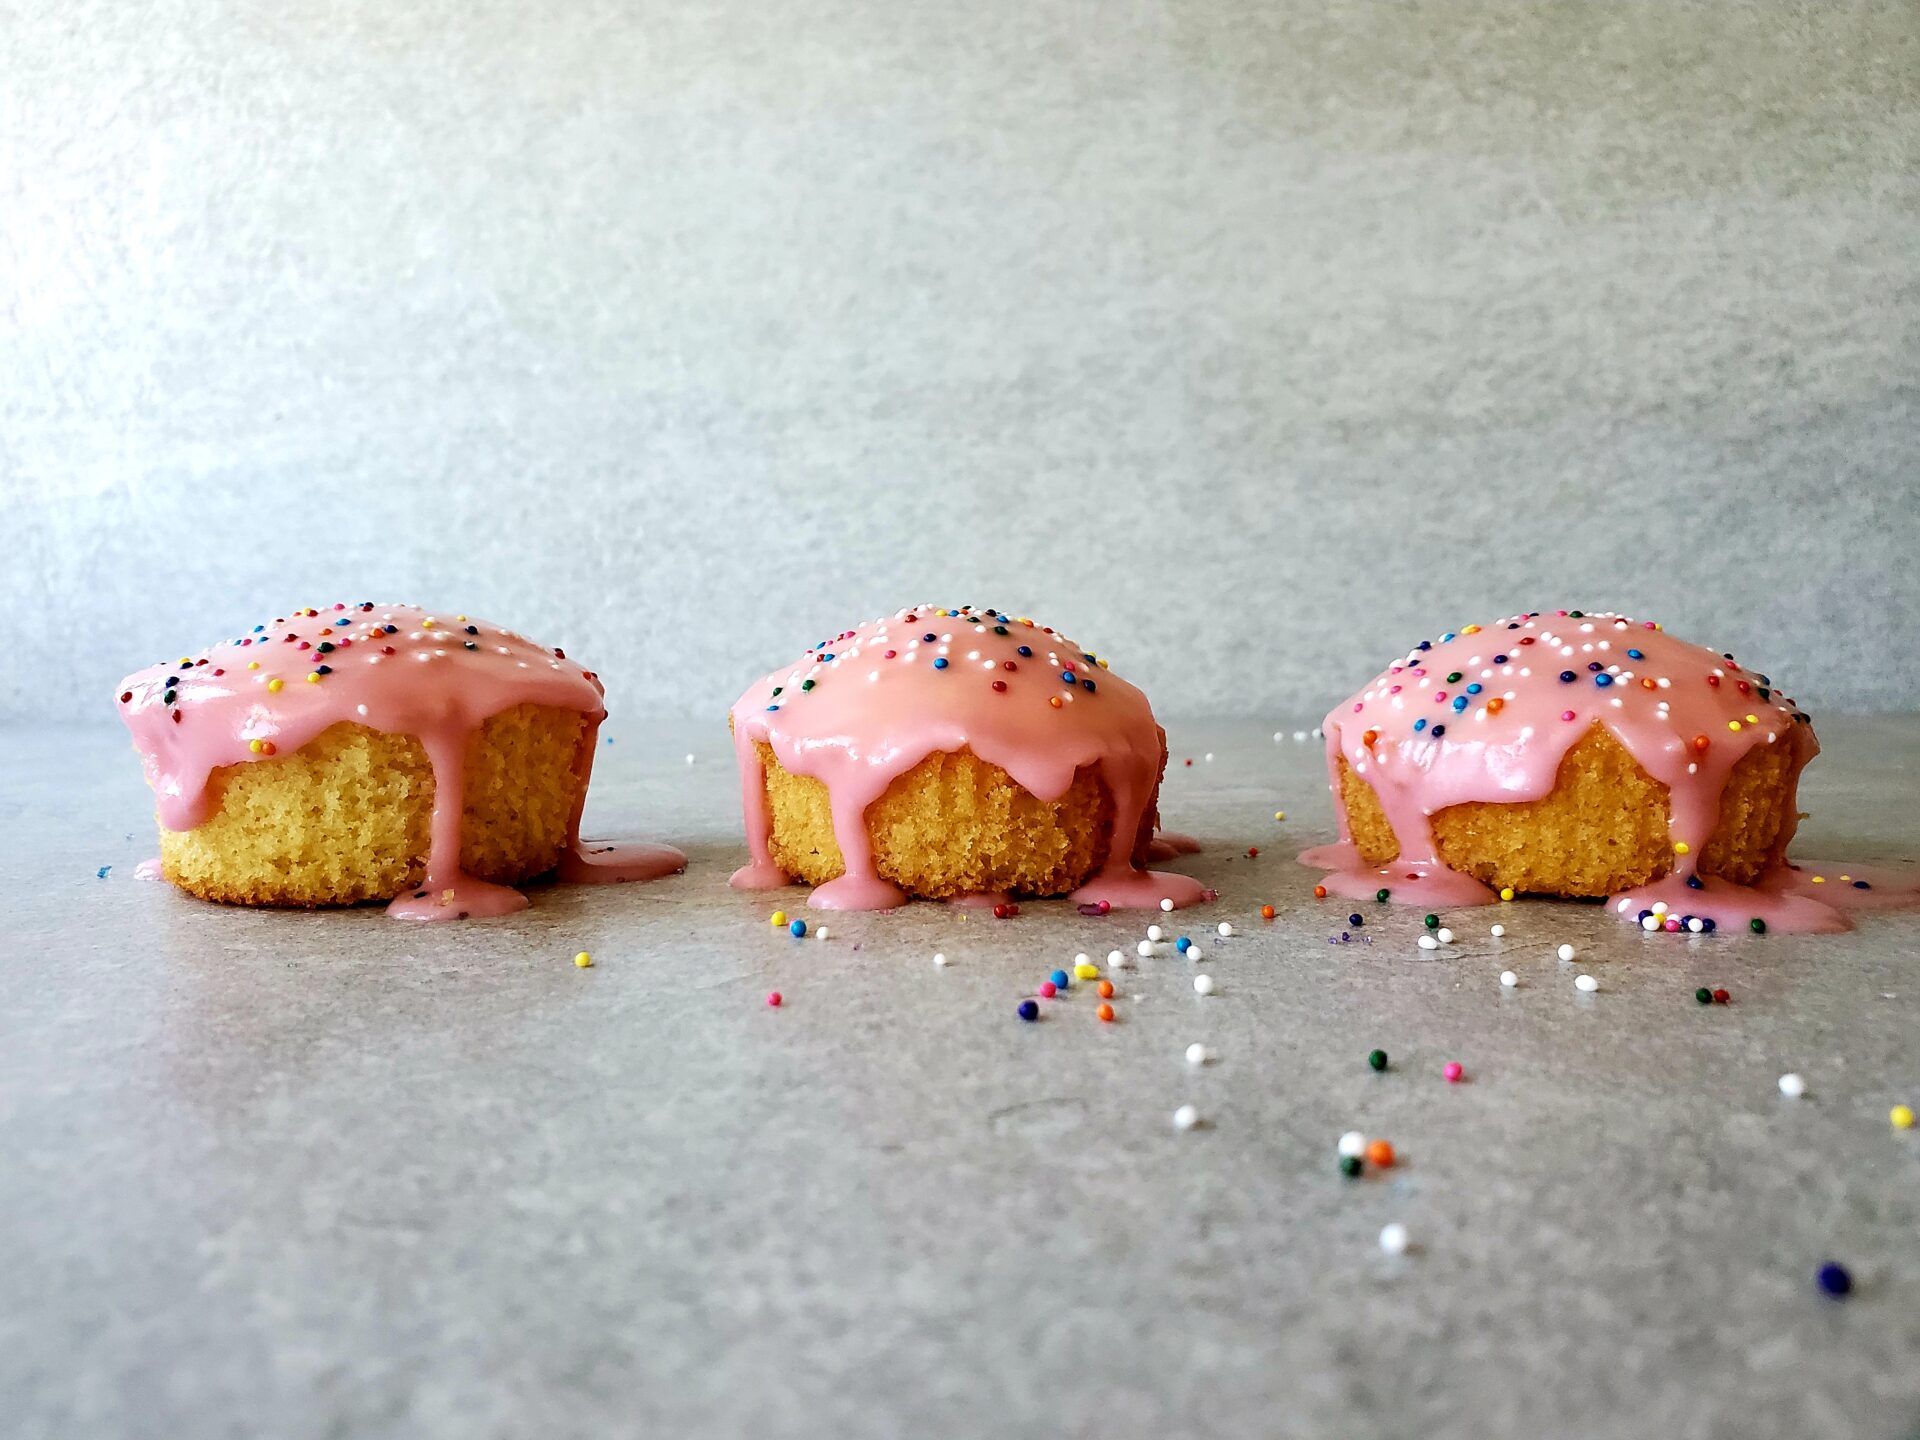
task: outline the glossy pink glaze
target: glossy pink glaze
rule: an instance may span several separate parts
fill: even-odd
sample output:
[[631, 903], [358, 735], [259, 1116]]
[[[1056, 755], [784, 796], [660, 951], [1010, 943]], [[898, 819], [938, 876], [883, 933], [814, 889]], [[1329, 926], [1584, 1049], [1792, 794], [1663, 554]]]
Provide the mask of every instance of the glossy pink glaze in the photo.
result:
[[173, 831], [192, 829], [210, 817], [215, 802], [209, 779], [220, 768], [292, 754], [337, 722], [418, 737], [433, 768], [436, 795], [425, 881], [388, 907], [396, 918], [433, 920], [501, 915], [526, 906], [519, 891], [468, 876], [459, 869], [466, 744], [486, 719], [523, 703], [575, 710], [589, 717], [575, 765], [581, 781], [559, 874], [563, 880], [591, 883], [653, 878], [685, 867], [684, 857], [666, 847], [582, 845], [577, 831], [603, 711], [603, 688], [592, 671], [495, 625], [406, 606], [338, 605], [279, 619], [176, 663], [151, 666], [122, 681], [119, 707], [154, 793], [160, 824]]
[[[1330, 870], [1324, 882], [1330, 892], [1363, 899], [1386, 887], [1395, 901], [1425, 906], [1481, 904], [1497, 898], [1487, 887], [1437, 859], [1429, 817], [1450, 806], [1472, 802], [1509, 803], [1540, 799], [1552, 791], [1567, 751], [1595, 725], [1603, 726], [1669, 794], [1675, 866], [1668, 876], [1611, 902], [1630, 921], [1660, 900], [1674, 912], [1743, 926], [1755, 916], [1782, 930], [1815, 931], [1848, 928], [1839, 909], [1875, 892], [1807, 886], [1783, 860], [1794, 820], [1777, 841], [1773, 865], [1754, 887], [1694, 876], [1697, 859], [1718, 821], [1721, 794], [1736, 763], [1758, 748], [1785, 746], [1791, 759], [1790, 790], [1819, 747], [1809, 723], [1766, 679], [1720, 655], [1676, 639], [1652, 624], [1614, 615], [1559, 613], [1516, 616], [1417, 648], [1328, 715], [1324, 725], [1330, 785], [1335, 793], [1341, 843], [1302, 852], [1302, 863]], [[1344, 757], [1356, 778], [1372, 786], [1400, 845], [1400, 856], [1383, 866], [1367, 866], [1351, 843], [1344, 807], [1338, 804], [1338, 761]], [[1874, 904], [1914, 890], [1911, 880], [1875, 895]]]
[[826, 785], [845, 874], [810, 893], [809, 904], [828, 909], [887, 909], [902, 903], [906, 894], [876, 874], [864, 815], [892, 782], [933, 754], [967, 749], [1043, 801], [1064, 795], [1080, 766], [1097, 766], [1115, 805], [1104, 868], [1070, 897], [1080, 903], [1145, 908], [1169, 898], [1179, 907], [1204, 899], [1203, 887], [1188, 877], [1140, 870], [1131, 862], [1134, 845], [1155, 793], [1164, 741], [1145, 697], [1075, 644], [1044, 627], [996, 613], [921, 606], [870, 622], [811, 648], [799, 661], [750, 685], [731, 710], [750, 862], [731, 878], [736, 887], [761, 890], [791, 883], [770, 857], [765, 783], [756, 743], [767, 743], [785, 770], [818, 778]]

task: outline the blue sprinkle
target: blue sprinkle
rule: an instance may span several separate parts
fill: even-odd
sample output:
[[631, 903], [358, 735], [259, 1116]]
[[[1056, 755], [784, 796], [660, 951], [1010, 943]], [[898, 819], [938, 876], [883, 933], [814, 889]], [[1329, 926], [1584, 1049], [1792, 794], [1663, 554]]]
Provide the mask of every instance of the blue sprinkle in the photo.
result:
[[1419, 733], [1425, 729], [1427, 725], [1426, 719], [1422, 718], [1415, 721], [1412, 728], [1415, 733]]
[[1481, 684], [1477, 683], [1471, 683], [1466, 688], [1468, 695], [1476, 695], [1481, 693], [1483, 688]]
[[1180, 936], [1176, 942], [1176, 949], [1178, 953], [1184, 954], [1191, 948], [1192, 942], [1189, 936]]
[[936, 641], [937, 637], [935, 633], [931, 632], [927, 632], [922, 637], [923, 641], [930, 643]]
[[940, 657], [933, 660], [933, 668], [940, 670], [948, 668], [949, 662], [946, 658]]
[[1703, 928], [1705, 933], [1713, 933], [1717, 928], [1717, 921], [1709, 917], [1702, 917]]
[[1036, 1002], [1030, 999], [1021, 1001], [1017, 1009], [1017, 1013], [1020, 1019], [1027, 1022], [1035, 1022], [1039, 1017], [1039, 1008]]
[[1575, 681], [1577, 677], [1575, 672], [1568, 670], [1561, 672], [1559, 677], [1562, 683], [1571, 683]]
[[1075, 673], [1070, 669], [1061, 671], [1061, 678], [1066, 684], [1073, 685], [1076, 681]]
[[263, 633], [266, 627], [262, 624], [253, 627], [253, 633]]
[[1085, 691], [1093, 693], [1096, 689], [1096, 683], [1090, 679], [1083, 679], [1080, 683]]
[[1637, 920], [1643, 922], [1654, 913], [1649, 909], [1642, 909], [1637, 916]]
[[1049, 979], [1058, 989], [1064, 990], [1070, 986], [1070, 977], [1064, 969], [1057, 969], [1050, 974]]
[[1604, 688], [1611, 686], [1614, 682], [1612, 676], [1603, 672], [1595, 675], [1594, 682], [1597, 687]]
[[[350, 621], [344, 618], [340, 618], [333, 622], [335, 626], [344, 628], [350, 625]], [[470, 633], [478, 633], [477, 630], [472, 630], [470, 626]]]
[[1017, 647], [1017, 653], [1023, 657], [1031, 657], [1033, 652], [1030, 646], [1023, 644]]
[[1505, 654], [1500, 654], [1493, 657], [1493, 663], [1497, 665], [1507, 663], [1510, 657]]
[[834, 654], [830, 652], [822, 655], [820, 658], [821, 663], [825, 663], [832, 662], [835, 658]]
[[1449, 642], [1456, 637], [1456, 632], [1448, 632], [1441, 637], [1441, 643], [1445, 643]]
[[1431, 735], [1437, 739], [1444, 735], [1446, 728], [1444, 724], [1435, 724], [1432, 728]]
[[1349, 925], [1356, 928], [1363, 926], [1364, 922], [1363, 916], [1357, 912], [1351, 914], [1348, 918]]
[[1828, 1262], [1819, 1267], [1816, 1276], [1816, 1282], [1820, 1290], [1829, 1297], [1837, 1300], [1846, 1298], [1852, 1290], [1852, 1280], [1849, 1272], [1840, 1263]]
[[97, 878], [102, 879], [107, 878], [112, 866], [110, 865], [103, 865], [97, 869]]
[[1451, 703], [1454, 711], [1459, 712], [1464, 711], [1468, 703], [1466, 696], [1459, 696], [1454, 698]]
[[1423, 652], [1432, 650], [1432, 642], [1423, 640], [1417, 645], [1416, 649]]
[[1639, 660], [1644, 658], [1643, 652], [1636, 648], [1630, 648], [1627, 652], [1629, 659]]
[[[469, 624], [465, 627], [465, 633], [472, 635], [477, 635], [480, 633], [475, 625]], [[343, 620], [336, 623], [344, 625], [348, 622]]]
[[781, 707], [777, 704], [770, 704], [765, 707], [766, 711], [770, 713], [779, 711]]
[[1861, 880], [1852, 881], [1853, 888], [1860, 890], [1871, 889], [1870, 883]]
[[796, 938], [804, 937], [807, 932], [807, 923], [801, 919], [794, 919], [788, 927], [789, 933]]

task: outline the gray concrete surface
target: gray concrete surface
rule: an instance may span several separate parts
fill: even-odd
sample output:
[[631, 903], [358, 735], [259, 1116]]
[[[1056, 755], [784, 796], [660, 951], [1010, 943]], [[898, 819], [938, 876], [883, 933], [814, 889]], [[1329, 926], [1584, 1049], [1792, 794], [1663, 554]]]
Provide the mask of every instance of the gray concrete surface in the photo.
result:
[[902, 604], [980, 602], [1040, 615], [1114, 660], [1171, 714], [1313, 712], [1423, 636], [1531, 606], [1635, 611], [1763, 667], [1818, 713], [1920, 707], [1920, 503], [1920, 9], [1909, 0], [1652, 0], [1594, 5], [1477, 0], [273, 0], [11, 0], [0, 11], [0, 613], [13, 618], [8, 663], [37, 684], [0, 687], [0, 717], [94, 717], [124, 669], [307, 603], [395, 598], [487, 615], [594, 659], [620, 713], [710, 715], [799, 646]]
[[[1187, 962], [1155, 958], [1120, 976], [1119, 1023], [1102, 1027], [1081, 992], [1024, 1026], [1013, 1006], [1054, 965], [1136, 940], [1143, 922], [1037, 903], [1005, 923], [935, 907], [830, 919], [830, 940], [797, 942], [767, 926], [768, 901], [724, 887], [738, 854], [730, 775], [717, 734], [616, 724], [590, 811], [597, 830], [676, 839], [694, 856], [687, 875], [646, 889], [542, 891], [518, 918], [412, 929], [372, 911], [287, 915], [205, 907], [130, 873], [153, 846], [136, 766], [115, 731], [0, 733], [0, 1429], [12, 1440], [133, 1437], [932, 1436], [1910, 1437], [1920, 1425], [1920, 1132], [1895, 1136], [1889, 1105], [1920, 1100], [1920, 915], [1878, 915], [1840, 938], [1645, 938], [1588, 907], [1529, 903], [1449, 916], [1462, 942], [1437, 956], [1415, 949], [1416, 916], [1370, 910], [1361, 943], [1329, 944], [1345, 906], [1314, 903], [1293, 847], [1328, 833], [1313, 750], [1241, 724], [1176, 726], [1166, 813], [1208, 843], [1192, 866], [1222, 898], [1178, 923], [1197, 935], [1227, 917], [1241, 932], [1210, 944], [1217, 994], [1196, 998]], [[1913, 806], [1920, 721], [1829, 722], [1806, 788], [1808, 852], [1920, 861]], [[1349, 1127], [1392, 1138], [1403, 1163], [1355, 1183], [1335, 1173], [1335, 1139]], [[1829, 1257], [1850, 1265], [1859, 1290], [1843, 1305], [1815, 1293], [1814, 1268]], [[1390, 1220], [1409, 1226], [1415, 1251], [1389, 1259], [1375, 1239]], [[1730, 988], [1730, 1007], [1697, 1008], [1698, 984]], [[1169, 1117], [1187, 1102], [1207, 1123], [1183, 1135]], [[1219, 1058], [1195, 1072], [1182, 1053], [1199, 1039]], [[1810, 1088], [1794, 1103], [1775, 1084], [1792, 1069]]]

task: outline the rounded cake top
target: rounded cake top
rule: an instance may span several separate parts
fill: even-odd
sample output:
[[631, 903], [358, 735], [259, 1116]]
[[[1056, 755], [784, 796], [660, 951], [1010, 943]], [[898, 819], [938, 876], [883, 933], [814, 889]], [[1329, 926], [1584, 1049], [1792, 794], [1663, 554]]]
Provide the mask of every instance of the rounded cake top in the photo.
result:
[[140, 752], [167, 828], [188, 829], [206, 817], [206, 779], [218, 767], [293, 751], [342, 720], [420, 737], [460, 736], [515, 704], [537, 704], [601, 715], [603, 688], [592, 671], [503, 627], [450, 612], [367, 602], [293, 611], [192, 655], [137, 671], [121, 682], [118, 706]]
[[799, 659], [751, 684], [732, 709], [736, 732], [813, 749], [828, 748], [881, 765], [907, 752], [915, 756], [967, 747], [1043, 797], [1064, 792], [1076, 767], [1115, 749], [1159, 748], [1159, 733], [1144, 693], [1113, 674], [1096, 655], [1048, 626], [991, 608], [919, 606], [899, 610], [812, 645]]

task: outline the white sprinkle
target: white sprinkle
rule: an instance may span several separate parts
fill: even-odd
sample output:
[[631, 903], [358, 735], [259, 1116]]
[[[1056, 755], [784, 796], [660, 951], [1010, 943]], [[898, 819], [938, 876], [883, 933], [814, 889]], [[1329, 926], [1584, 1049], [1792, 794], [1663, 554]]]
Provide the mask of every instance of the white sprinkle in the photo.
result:
[[1778, 1082], [1779, 1090], [1784, 1097], [1797, 1099], [1804, 1095], [1807, 1087], [1804, 1078], [1796, 1072], [1790, 1072], [1781, 1076]]
[[1303, 742], [1307, 740], [1308, 736], [1307, 731], [1294, 731], [1292, 737], [1295, 742]]
[[1074, 960], [1075, 967], [1091, 963], [1091, 957], [1086, 953], [1082, 952], [1075, 955]]
[[1511, 970], [1506, 970], [1500, 973], [1499, 981], [1503, 987], [1512, 988], [1517, 986], [1518, 978], [1517, 974]]
[[1190, 1131], [1200, 1123], [1200, 1117], [1196, 1108], [1191, 1105], [1183, 1105], [1174, 1112], [1173, 1121], [1176, 1128], [1182, 1131]]
[[1620, 900], [1616, 906], [1618, 912], [1624, 914], [1631, 906], [1631, 897], [1625, 897]]
[[1598, 982], [1594, 977], [1588, 974], [1583, 974], [1575, 978], [1575, 988], [1584, 993], [1592, 993], [1598, 989]]
[[1196, 1066], [1204, 1065], [1211, 1058], [1210, 1053], [1204, 1044], [1196, 1042], [1187, 1047], [1185, 1057], [1188, 1064]]
[[1641, 927], [1646, 931], [1654, 931], [1662, 928], [1662, 923], [1659, 917], [1651, 914], [1641, 920]]
[[1187, 961], [1196, 963], [1204, 959], [1205, 955], [1202, 947], [1194, 943], [1190, 943], [1186, 952]]
[[1364, 1155], [1367, 1143], [1367, 1137], [1359, 1131], [1349, 1131], [1342, 1135], [1338, 1142], [1338, 1153], [1343, 1157], [1360, 1157]]
[[829, 928], [823, 925], [816, 928], [813, 933], [816, 939], [820, 941], [826, 941], [829, 937]]
[[1159, 942], [1164, 938], [1164, 932], [1161, 926], [1155, 924], [1147, 927], [1145, 934], [1148, 941]]
[[1452, 944], [1455, 936], [1449, 928], [1442, 927], [1435, 932], [1435, 937], [1440, 944]]
[[695, 764], [695, 755], [689, 752], [685, 757], [685, 764], [691, 766]]
[[1282, 742], [1285, 732], [1277, 731], [1273, 733], [1273, 742], [1277, 744]]
[[1506, 933], [1504, 925], [1499, 924], [1495, 924], [1490, 927], [1490, 934], [1495, 938], [1503, 937]]
[[1200, 995], [1205, 996], [1214, 993], [1215, 983], [1211, 975], [1203, 973], [1194, 978], [1193, 985], [1195, 992]]
[[1409, 1244], [1409, 1236], [1406, 1227], [1402, 1223], [1395, 1222], [1387, 1225], [1380, 1232], [1379, 1243], [1382, 1250], [1389, 1255], [1399, 1256], [1407, 1251]]
[[1137, 954], [1143, 958], [1149, 958], [1155, 953], [1153, 941], [1141, 940], [1136, 947]]
[[935, 953], [933, 960], [934, 965], [938, 967], [945, 967], [950, 963], [947, 957], [942, 953]]
[[1556, 953], [1559, 959], [1564, 962], [1573, 960], [1576, 954], [1575, 947], [1570, 944], [1563, 943], [1558, 948]]
[[1663, 916], [1667, 913], [1669, 907], [1666, 902], [1660, 901], [1653, 904], [1651, 908], [1653, 914]]
[[1217, 934], [1222, 937], [1229, 937], [1233, 935], [1234, 931], [1233, 926], [1228, 922], [1222, 921], [1217, 927]]
[[1160, 902], [1160, 908], [1162, 912], [1170, 912], [1175, 908], [1174, 901], [1170, 898], [1163, 898]]
[[1434, 936], [1422, 934], [1418, 939], [1418, 947], [1424, 950], [1433, 950], [1438, 948], [1439, 942]]
[[1125, 968], [1131, 963], [1129, 958], [1121, 950], [1116, 949], [1108, 951], [1107, 963], [1110, 968]]

